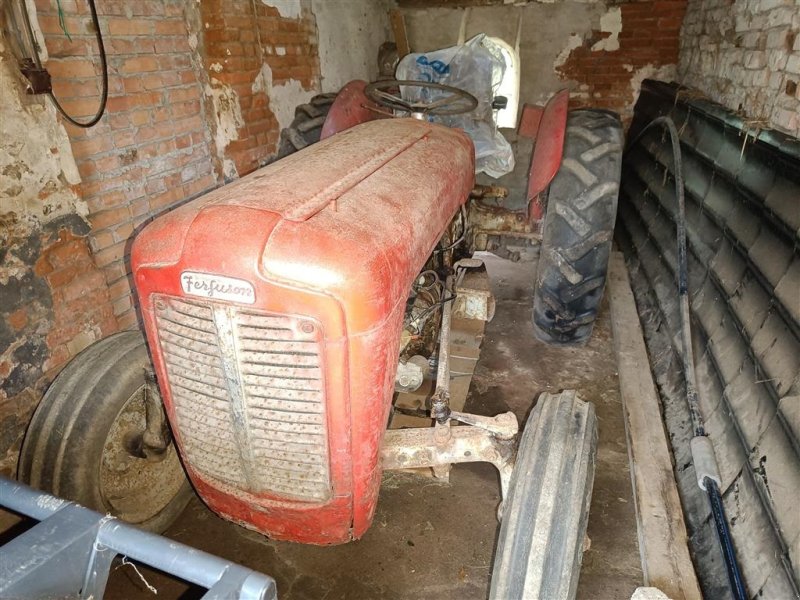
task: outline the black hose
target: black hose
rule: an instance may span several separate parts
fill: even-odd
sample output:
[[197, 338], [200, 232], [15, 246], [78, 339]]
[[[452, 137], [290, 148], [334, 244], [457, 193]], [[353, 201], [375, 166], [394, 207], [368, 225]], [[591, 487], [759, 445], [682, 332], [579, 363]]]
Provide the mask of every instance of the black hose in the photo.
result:
[[[95, 116], [88, 121], [78, 121], [67, 113], [51, 90], [49, 95], [56, 108], [67, 121], [75, 126], [83, 128], [91, 128], [99, 122], [106, 110], [109, 88], [107, 59], [96, 8], [94, 0], [87, 0], [90, 9], [93, 25], [95, 30], [102, 70], [102, 90], [100, 104]], [[38, 68], [42, 68], [41, 62], [26, 3], [22, 0], [23, 6], [22, 12], [32, 49], [33, 58]]]
[[738, 600], [743, 600], [747, 598], [742, 578], [738, 564], [729, 528], [721, 498], [721, 494], [714, 479], [706, 478], [705, 484], [717, 531], [729, 580], [734, 597]]
[[[664, 115], [654, 119], [641, 130], [628, 146], [626, 154], [636, 145], [647, 131], [656, 126], [664, 126], [669, 133], [673, 157], [674, 182], [678, 206], [678, 212], [676, 221], [678, 252], [678, 288], [680, 307], [683, 369], [686, 386], [687, 401], [695, 437], [706, 436], [702, 415], [699, 409], [691, 334], [691, 319], [688, 294], [688, 271], [684, 184], [682, 170], [682, 158], [678, 131], [672, 119]], [[736, 600], [745, 600], [747, 597], [731, 536], [722, 501], [721, 493], [715, 481], [706, 477], [703, 483], [708, 496], [732, 593]]]

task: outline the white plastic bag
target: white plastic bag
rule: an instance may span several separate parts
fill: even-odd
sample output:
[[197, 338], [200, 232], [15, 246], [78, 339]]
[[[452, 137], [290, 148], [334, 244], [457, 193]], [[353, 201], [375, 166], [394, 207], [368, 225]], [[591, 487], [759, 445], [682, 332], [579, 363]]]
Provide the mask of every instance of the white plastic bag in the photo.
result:
[[[447, 85], [467, 91], [478, 99], [478, 107], [470, 113], [448, 116], [427, 116], [430, 121], [463, 129], [473, 140], [476, 156], [476, 172], [482, 172], [496, 178], [512, 171], [514, 167], [513, 149], [494, 124], [493, 113], [491, 105], [504, 74], [505, 64], [501, 50], [483, 34], [479, 34], [461, 45], [425, 53], [408, 54], [399, 62], [396, 73], [397, 80], [429, 81]], [[429, 88], [405, 86], [401, 91], [404, 99], [411, 101], [434, 100], [443, 93]]]

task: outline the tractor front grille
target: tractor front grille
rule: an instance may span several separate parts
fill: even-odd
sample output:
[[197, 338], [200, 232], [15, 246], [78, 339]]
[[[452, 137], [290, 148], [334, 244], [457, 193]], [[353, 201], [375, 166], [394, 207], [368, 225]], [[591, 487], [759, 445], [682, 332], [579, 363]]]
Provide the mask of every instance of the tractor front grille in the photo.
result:
[[322, 371], [322, 333], [317, 323], [300, 317], [240, 309], [226, 304], [157, 296], [154, 302], [158, 335], [166, 368], [169, 387], [185, 458], [193, 470], [205, 478], [256, 494], [266, 493], [290, 499], [324, 501], [331, 495], [324, 387]]

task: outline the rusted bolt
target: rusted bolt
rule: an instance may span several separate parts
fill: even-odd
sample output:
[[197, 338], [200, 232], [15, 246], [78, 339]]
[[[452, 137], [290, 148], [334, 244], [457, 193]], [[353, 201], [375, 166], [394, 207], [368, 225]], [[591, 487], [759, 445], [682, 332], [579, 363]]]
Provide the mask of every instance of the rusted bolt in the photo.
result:
[[162, 300], [156, 300], [155, 303], [155, 308], [160, 311], [164, 311], [167, 307], [166, 303]]
[[314, 324], [308, 321], [304, 321], [303, 323], [302, 321], [300, 328], [303, 333], [310, 334], [314, 333], [315, 329], [315, 328]]

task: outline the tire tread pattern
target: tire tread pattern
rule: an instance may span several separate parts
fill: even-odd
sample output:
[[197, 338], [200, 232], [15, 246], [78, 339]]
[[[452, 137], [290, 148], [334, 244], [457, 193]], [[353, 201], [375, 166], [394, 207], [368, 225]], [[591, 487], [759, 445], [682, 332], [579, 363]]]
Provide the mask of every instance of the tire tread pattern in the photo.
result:
[[584, 343], [589, 339], [602, 298], [613, 235], [619, 189], [623, 140], [622, 127], [618, 116], [608, 111], [585, 109], [571, 112], [568, 117], [562, 165], [549, 188], [548, 207], [543, 229], [542, 251], [537, 271], [533, 316], [536, 337], [547, 343], [567, 345]]
[[579, 576], [593, 482], [597, 440], [594, 406], [580, 400], [574, 390], [568, 390], [556, 395], [542, 394], [530, 415], [522, 434], [517, 457], [504, 507], [492, 577], [490, 600], [520, 600], [524, 598], [545, 598], [554, 600], [574, 598]]
[[277, 158], [282, 158], [319, 141], [323, 124], [336, 96], [333, 92], [314, 96], [307, 102], [296, 107], [294, 119], [290, 125], [282, 130]]
[[[131, 386], [136, 387], [144, 378], [144, 370], [151, 365], [144, 336], [138, 331], [124, 331], [112, 335], [90, 346], [74, 358], [58, 375], [45, 393], [30, 422], [21, 450], [18, 468], [19, 479], [35, 488], [78, 503], [100, 512], [108, 512], [100, 493], [98, 480], [104, 441], [111, 425], [129, 396]], [[160, 533], [178, 516], [193, 495], [187, 479], [178, 493], [168, 505], [151, 519], [138, 525], [146, 529]], [[175, 476], [186, 477], [182, 471]]]

